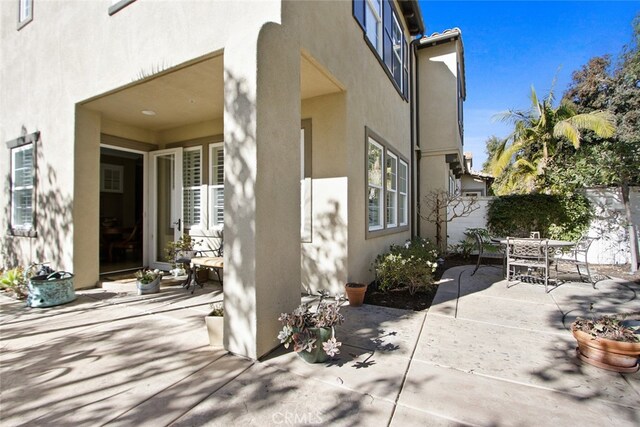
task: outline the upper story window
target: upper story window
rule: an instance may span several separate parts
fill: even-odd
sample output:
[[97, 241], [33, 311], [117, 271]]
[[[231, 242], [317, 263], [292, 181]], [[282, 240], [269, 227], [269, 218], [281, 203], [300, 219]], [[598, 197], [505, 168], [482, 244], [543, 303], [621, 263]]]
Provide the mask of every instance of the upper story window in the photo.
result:
[[399, 17], [391, 0], [353, 0], [353, 12], [354, 16], [364, 32], [365, 38], [380, 60], [384, 65], [385, 70], [394, 83], [396, 87], [405, 99], [408, 99], [408, 46]]
[[19, 7], [18, 16], [18, 30], [33, 20], [33, 0], [18, 0]]
[[10, 193], [11, 233], [15, 235], [30, 236], [35, 236], [35, 199], [36, 165], [35, 146], [40, 134], [37, 132], [8, 142], [7, 145], [10, 149], [11, 171]]

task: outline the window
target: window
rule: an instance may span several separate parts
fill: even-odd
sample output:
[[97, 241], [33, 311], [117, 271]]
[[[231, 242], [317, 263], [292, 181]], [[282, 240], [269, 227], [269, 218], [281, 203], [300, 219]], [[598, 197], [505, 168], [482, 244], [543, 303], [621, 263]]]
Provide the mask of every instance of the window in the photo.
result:
[[398, 211], [399, 225], [404, 226], [408, 225], [408, 164], [402, 160], [399, 161], [398, 176]]
[[366, 24], [365, 32], [367, 37], [378, 53], [380, 55], [382, 55], [382, 13], [381, 0], [365, 0], [365, 26]]
[[100, 178], [100, 192], [117, 193], [123, 193], [123, 166], [119, 165], [105, 164], [100, 164]]
[[137, 0], [112, 0], [111, 5], [108, 10], [108, 14], [111, 15], [115, 14], [117, 12], [132, 3], [136, 1]]
[[183, 154], [183, 208], [184, 224], [186, 228], [199, 227], [201, 219], [201, 195], [202, 173], [202, 151], [200, 147], [195, 147], [191, 148], [185, 148]]
[[35, 187], [36, 165], [35, 157], [36, 143], [39, 137], [39, 132], [36, 132], [6, 143], [10, 151], [10, 169], [11, 173], [10, 192], [11, 232], [15, 235], [22, 235], [35, 237]]
[[223, 143], [209, 144], [209, 158], [210, 167], [209, 180], [210, 184], [209, 189], [209, 210], [210, 214], [209, 221], [209, 228], [219, 228], [224, 226], [224, 150]]
[[397, 226], [397, 213], [398, 209], [397, 200], [397, 182], [398, 178], [397, 169], [397, 156], [388, 151], [386, 158], [386, 169], [385, 173], [386, 177], [386, 223], [387, 227], [393, 227]]
[[397, 89], [404, 98], [408, 100], [408, 45], [406, 41], [400, 19], [391, 0], [353, 0], [353, 15], [363, 30], [367, 40], [381, 62], [390, 78], [394, 81]]
[[19, 0], [18, 7], [18, 29], [22, 28], [27, 24], [32, 21], [33, 17], [33, 0]]
[[397, 154], [389, 149], [383, 140], [367, 129], [367, 211], [368, 219], [367, 232], [380, 232], [388, 230], [395, 232], [408, 228], [408, 163]]
[[382, 173], [383, 151], [383, 147], [371, 138], [369, 138], [368, 143], [368, 226], [370, 231], [381, 230], [383, 227], [383, 201], [382, 197], [383, 189]]

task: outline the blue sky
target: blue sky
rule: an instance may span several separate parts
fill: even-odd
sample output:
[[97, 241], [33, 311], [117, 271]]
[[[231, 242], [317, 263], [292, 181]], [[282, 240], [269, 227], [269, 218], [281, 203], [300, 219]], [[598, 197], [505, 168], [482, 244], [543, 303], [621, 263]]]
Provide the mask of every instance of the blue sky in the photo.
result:
[[557, 74], [557, 82], [555, 88], [556, 100], [560, 97], [571, 81], [571, 74], [593, 57], [609, 53], [616, 57], [624, 45], [630, 42], [632, 33], [631, 22], [640, 9], [640, 1], [429, 1], [420, 0], [427, 35], [457, 26], [462, 32], [465, 54], [467, 97], [465, 104], [465, 150], [474, 154], [474, 168], [479, 170], [486, 157], [484, 150], [486, 140], [490, 135], [505, 136], [510, 132], [508, 126], [492, 120], [493, 114], [510, 109], [527, 109], [529, 102], [530, 86], [534, 86], [539, 95], [547, 94]]

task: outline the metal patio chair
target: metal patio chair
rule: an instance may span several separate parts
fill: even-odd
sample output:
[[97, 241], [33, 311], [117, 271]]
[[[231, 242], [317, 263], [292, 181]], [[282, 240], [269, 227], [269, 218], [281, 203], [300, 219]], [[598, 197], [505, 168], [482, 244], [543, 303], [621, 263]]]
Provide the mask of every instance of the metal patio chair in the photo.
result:
[[502, 272], [504, 277], [505, 271], [505, 250], [504, 246], [491, 240], [486, 230], [474, 230], [473, 234], [476, 241], [476, 245], [478, 249], [478, 257], [476, 265], [471, 275], [472, 276], [475, 274], [481, 265], [482, 259], [502, 259]]
[[[571, 273], [574, 266], [582, 282], [585, 277], [595, 290], [596, 281], [591, 273], [588, 261], [588, 252], [592, 244], [598, 238], [586, 236], [582, 236], [576, 243], [575, 246], [554, 258], [554, 262], [556, 273], [561, 272]], [[559, 264], [561, 268], [559, 271]]]
[[[549, 252], [548, 239], [533, 239], [515, 238], [507, 237], [507, 253], [506, 257], [507, 273], [507, 287], [510, 287], [509, 283], [513, 280], [518, 279], [526, 282], [543, 279], [545, 287], [545, 292], [549, 292], [548, 288], [549, 280]], [[526, 273], [521, 272], [526, 268]]]

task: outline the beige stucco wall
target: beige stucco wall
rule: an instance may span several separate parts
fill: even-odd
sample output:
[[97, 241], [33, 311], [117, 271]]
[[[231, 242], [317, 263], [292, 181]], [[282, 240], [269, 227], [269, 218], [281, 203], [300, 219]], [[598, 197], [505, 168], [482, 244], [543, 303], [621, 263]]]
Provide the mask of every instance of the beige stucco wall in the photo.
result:
[[[23, 128], [29, 133], [39, 130], [42, 136], [42, 143], [38, 153], [39, 159], [38, 203], [50, 202], [37, 211], [38, 237], [34, 239], [2, 236], [0, 242], [5, 253], [5, 263], [50, 260], [55, 267], [73, 271], [80, 269], [86, 255], [81, 247], [74, 247], [74, 234], [85, 236], [97, 235], [97, 227], [74, 218], [94, 200], [93, 188], [97, 188], [99, 168], [87, 170], [81, 181], [75, 179], [82, 149], [76, 149], [76, 104], [83, 101], [135, 82], [141, 74], [150, 75], [155, 71], [170, 68], [223, 49], [230, 39], [245, 39], [245, 28], [258, 28], [270, 20], [280, 20], [280, 2], [258, 2], [248, 9], [244, 2], [216, 2], [184, 1], [180, 2], [140, 1], [133, 3], [112, 16], [106, 14], [111, 2], [106, 0], [88, 2], [66, 1], [38, 2], [35, 8], [33, 21], [17, 32], [18, 2], [0, 2], [0, 55], [2, 59], [0, 109], [0, 142], [20, 137]], [[106, 125], [118, 135], [154, 143], [154, 134], [110, 123]], [[3, 144], [0, 150], [0, 171], [9, 171], [8, 148]], [[80, 274], [76, 281], [76, 287], [94, 286], [97, 278]], [[7, 213], [0, 216], [0, 227], [5, 231], [8, 227]], [[4, 185], [3, 199], [8, 200], [8, 184]], [[80, 190], [73, 187], [80, 181], [84, 184]], [[197, 29], [197, 37], [190, 31], [185, 28]], [[211, 17], [220, 17], [213, 26]]]
[[[436, 233], [436, 225], [424, 219], [428, 209], [424, 198], [434, 191], [448, 191], [449, 185], [450, 168], [446, 161], [446, 154], [457, 154], [461, 162], [463, 158], [462, 141], [458, 124], [458, 91], [457, 87], [459, 54], [458, 43], [450, 42], [417, 50], [418, 110], [419, 145], [421, 154], [420, 165], [419, 202], [423, 211], [419, 221], [419, 232], [421, 236], [435, 241]], [[443, 242], [446, 245], [447, 224], [443, 223], [441, 231]]]
[[[23, 125], [27, 132], [40, 131], [38, 198], [52, 203], [38, 213], [38, 239], [2, 237], [2, 248], [10, 248], [16, 259], [51, 260], [60, 268], [77, 272], [76, 287], [92, 287], [97, 279], [98, 237], [99, 132], [164, 146], [177, 141], [225, 133], [225, 211], [235, 213], [225, 218], [225, 254], [226, 346], [230, 351], [256, 358], [276, 345], [277, 314], [292, 309], [299, 301], [301, 258], [299, 226], [299, 131], [301, 118], [310, 118], [313, 122], [315, 247], [327, 255], [318, 261], [312, 252], [305, 252], [323, 278], [314, 277], [313, 287], [322, 285], [334, 293], [341, 292], [343, 281], [368, 281], [374, 278], [369, 266], [377, 254], [410, 237], [409, 231], [366, 239], [365, 126], [382, 136], [393, 149], [408, 160], [411, 153], [409, 103], [403, 100], [363, 38], [363, 33], [353, 17], [351, 2], [268, 2], [137, 1], [110, 17], [107, 13], [110, 0], [86, 2], [64, 1], [37, 2], [33, 22], [16, 32], [17, 2], [0, 2], [0, 47], [2, 83], [0, 102], [0, 141], [20, 137]], [[149, 76], [224, 51], [225, 87], [224, 118], [156, 133], [105, 120], [77, 104], [136, 82], [141, 75]], [[303, 51], [322, 67], [343, 92], [300, 101], [300, 56]], [[8, 149], [0, 147], [0, 170], [8, 171]], [[7, 229], [7, 214], [0, 215], [1, 229]], [[327, 230], [325, 221], [335, 221]]]
[[[316, 61], [321, 64], [344, 89], [343, 102], [344, 124], [331, 118], [331, 113], [327, 111], [322, 118], [309, 115], [313, 122], [314, 148], [316, 143], [316, 128], [320, 126], [320, 120], [328, 120], [328, 126], [344, 126], [344, 146], [340, 148], [343, 158], [326, 156], [324, 160], [314, 158], [314, 177], [317, 167], [329, 167], [333, 172], [328, 176], [321, 176], [322, 181], [314, 183], [314, 190], [323, 185], [327, 192], [325, 199], [330, 204], [318, 213], [314, 203], [314, 215], [324, 215], [324, 220], [335, 214], [337, 219], [347, 223], [334, 228], [336, 237], [334, 244], [339, 249], [323, 262], [327, 269], [327, 278], [317, 279], [317, 283], [327, 285], [330, 291], [343, 293], [343, 281], [355, 281], [368, 282], [374, 278], [371, 265], [377, 254], [388, 249], [390, 244], [403, 242], [411, 236], [409, 231], [366, 239], [365, 234], [367, 217], [366, 204], [365, 158], [366, 154], [365, 131], [366, 125], [386, 140], [394, 150], [406, 158], [410, 159], [410, 107], [397, 92], [375, 55], [366, 45], [362, 31], [352, 14], [352, 2], [284, 2], [283, 11], [283, 21], [300, 40], [301, 47]], [[316, 110], [338, 108], [335, 104], [313, 99]], [[346, 227], [347, 256], [344, 260], [344, 247], [340, 242], [345, 238], [341, 230]], [[335, 276], [330, 277], [330, 265], [333, 261]], [[303, 102], [303, 112], [307, 111], [307, 104]], [[341, 128], [332, 132], [343, 132]]]

